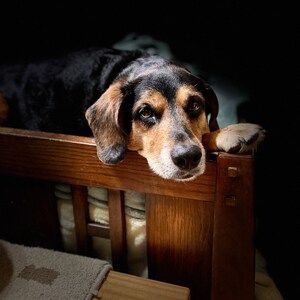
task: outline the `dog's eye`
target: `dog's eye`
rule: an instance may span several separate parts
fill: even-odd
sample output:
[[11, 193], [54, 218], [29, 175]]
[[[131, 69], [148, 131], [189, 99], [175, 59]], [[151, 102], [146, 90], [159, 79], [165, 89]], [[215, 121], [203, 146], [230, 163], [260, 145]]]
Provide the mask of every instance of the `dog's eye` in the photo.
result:
[[152, 117], [153, 117], [154, 114], [153, 113], [152, 109], [150, 107], [146, 106], [144, 107], [140, 110], [139, 114], [142, 119], [148, 119]]
[[191, 112], [195, 112], [200, 110], [201, 108], [201, 106], [199, 102], [195, 100], [194, 100], [190, 101], [190, 102], [188, 106], [188, 110]]
[[153, 124], [157, 123], [157, 116], [154, 110], [148, 105], [143, 105], [138, 111], [137, 118], [145, 124], [145, 125], [150, 126], [155, 125]]
[[199, 115], [203, 108], [203, 104], [197, 99], [193, 97], [189, 100], [187, 107], [186, 108], [187, 113], [191, 116], [189, 117], [197, 117]]

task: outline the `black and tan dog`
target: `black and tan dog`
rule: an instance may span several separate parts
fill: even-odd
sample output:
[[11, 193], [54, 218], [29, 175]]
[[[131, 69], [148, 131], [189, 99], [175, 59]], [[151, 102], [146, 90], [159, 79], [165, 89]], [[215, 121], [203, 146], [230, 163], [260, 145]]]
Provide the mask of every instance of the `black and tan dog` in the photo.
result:
[[123, 51], [112, 49], [93, 49], [72, 53], [62, 58], [15, 66], [1, 66], [0, 71], [0, 107], [2, 125], [35, 130], [88, 136], [93, 134], [97, 147], [98, 158], [105, 164], [117, 164], [123, 160], [127, 149], [136, 151], [146, 158], [151, 169], [157, 174], [165, 179], [182, 180], [190, 180], [205, 172], [206, 151], [224, 151], [234, 153], [243, 153], [253, 150], [264, 138], [265, 132], [259, 125], [246, 123], [233, 125], [220, 129], [217, 122], [218, 106], [217, 97], [209, 85], [200, 78], [192, 74], [182, 65], [139, 51]]

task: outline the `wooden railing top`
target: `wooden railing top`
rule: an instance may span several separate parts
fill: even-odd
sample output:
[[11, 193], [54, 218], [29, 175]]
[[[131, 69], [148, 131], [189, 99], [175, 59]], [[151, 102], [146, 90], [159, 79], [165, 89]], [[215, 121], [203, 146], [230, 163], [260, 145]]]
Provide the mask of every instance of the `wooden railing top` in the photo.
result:
[[47, 180], [55, 182], [88, 186], [98, 186], [115, 189], [136, 191], [155, 194], [199, 200], [208, 201], [214, 201], [215, 195], [217, 158], [213, 158], [207, 161], [207, 166], [205, 174], [190, 182], [178, 182], [170, 180], [164, 180], [151, 171], [145, 159], [135, 152], [129, 150], [124, 161], [117, 165], [113, 166], [104, 165], [97, 158], [95, 142], [93, 138], [51, 133], [0, 127], [0, 173], [5, 174]]

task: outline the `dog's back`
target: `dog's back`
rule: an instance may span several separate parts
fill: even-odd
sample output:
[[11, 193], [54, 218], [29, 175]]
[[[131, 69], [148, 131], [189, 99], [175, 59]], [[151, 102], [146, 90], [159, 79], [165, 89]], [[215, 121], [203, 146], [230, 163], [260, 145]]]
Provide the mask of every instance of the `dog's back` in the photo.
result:
[[0, 66], [0, 92], [8, 102], [9, 107], [14, 107], [10, 111], [5, 124], [7, 126], [34, 130], [47, 131], [80, 135], [92, 135], [84, 115], [85, 110], [100, 97], [120, 71], [132, 61], [139, 57], [147, 54], [140, 51], [124, 51], [108, 48], [91, 48], [72, 53], [63, 57], [46, 60], [25, 64], [8, 65]]

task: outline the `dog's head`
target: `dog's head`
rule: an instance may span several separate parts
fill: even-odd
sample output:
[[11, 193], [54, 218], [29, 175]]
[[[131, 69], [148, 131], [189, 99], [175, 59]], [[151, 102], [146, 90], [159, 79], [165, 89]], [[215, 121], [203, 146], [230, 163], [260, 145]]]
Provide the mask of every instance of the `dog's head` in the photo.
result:
[[216, 117], [218, 113], [218, 103], [215, 93], [202, 79], [193, 75], [184, 67], [155, 56], [138, 59], [124, 70], [94, 104], [86, 110], [86, 117], [95, 137], [98, 157], [104, 164], [116, 164], [123, 160], [126, 149], [137, 151], [141, 155], [146, 158], [151, 169], [160, 176], [166, 179], [181, 180], [191, 180], [205, 171], [205, 150], [201, 142], [204, 133], [218, 129]]

